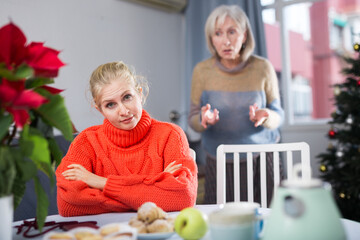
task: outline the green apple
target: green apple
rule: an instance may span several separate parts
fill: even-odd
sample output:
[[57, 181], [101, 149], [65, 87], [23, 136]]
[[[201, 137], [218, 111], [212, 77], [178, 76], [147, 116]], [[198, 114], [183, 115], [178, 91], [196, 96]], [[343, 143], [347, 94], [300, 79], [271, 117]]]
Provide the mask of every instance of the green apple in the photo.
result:
[[199, 239], [205, 235], [208, 229], [208, 224], [207, 215], [206, 215], [198, 209], [189, 207], [182, 210], [180, 212], [176, 218], [174, 224], [175, 230], [180, 237], [186, 240], [195, 240]]

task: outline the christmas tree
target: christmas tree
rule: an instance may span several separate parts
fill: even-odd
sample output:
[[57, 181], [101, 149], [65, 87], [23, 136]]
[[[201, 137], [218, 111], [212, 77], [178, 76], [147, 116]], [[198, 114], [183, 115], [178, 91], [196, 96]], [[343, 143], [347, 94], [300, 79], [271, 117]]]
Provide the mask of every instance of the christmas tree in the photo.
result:
[[355, 44], [354, 47], [355, 52], [354, 57], [343, 57], [348, 66], [342, 70], [342, 74], [346, 75], [346, 79], [343, 83], [334, 85], [334, 101], [336, 109], [331, 115], [332, 118], [329, 123], [330, 127], [328, 134], [330, 142], [326, 152], [318, 155], [320, 159], [320, 164], [321, 178], [325, 181], [331, 184], [335, 199], [343, 217], [349, 219], [360, 221], [360, 57], [359, 53], [360, 49], [360, 44]]

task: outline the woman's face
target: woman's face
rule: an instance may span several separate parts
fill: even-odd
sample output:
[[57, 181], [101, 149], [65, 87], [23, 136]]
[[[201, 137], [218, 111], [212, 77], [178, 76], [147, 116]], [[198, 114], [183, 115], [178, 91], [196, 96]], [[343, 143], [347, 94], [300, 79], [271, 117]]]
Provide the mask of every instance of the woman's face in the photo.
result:
[[96, 106], [97, 110], [107, 119], [109, 120], [112, 125], [120, 129], [125, 130], [131, 130], [137, 125], [140, 120], [142, 115], [142, 111], [141, 94], [135, 90], [134, 86], [128, 81], [120, 79], [116, 79], [109, 84], [105, 85], [100, 92], [100, 97], [99, 106]]
[[227, 16], [223, 24], [219, 24], [218, 21], [216, 22], [214, 35], [211, 38], [214, 46], [220, 58], [224, 60], [237, 60], [240, 56], [240, 51], [243, 44], [246, 40], [246, 32], [240, 29], [233, 19]]

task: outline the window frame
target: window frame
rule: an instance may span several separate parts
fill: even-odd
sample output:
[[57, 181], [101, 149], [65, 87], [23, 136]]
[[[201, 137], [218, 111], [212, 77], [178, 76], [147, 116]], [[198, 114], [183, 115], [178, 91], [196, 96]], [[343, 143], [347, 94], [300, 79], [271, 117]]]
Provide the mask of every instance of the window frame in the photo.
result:
[[314, 119], [307, 121], [295, 121], [294, 117], [294, 113], [293, 102], [291, 95], [291, 82], [292, 78], [291, 71], [289, 39], [286, 30], [285, 24], [283, 23], [284, 13], [285, 8], [288, 6], [301, 3], [307, 3], [320, 1], [322, 0], [274, 0], [274, 3], [267, 4], [262, 6], [262, 11], [269, 9], [274, 9], [275, 13], [275, 17], [280, 27], [280, 34], [282, 63], [281, 64], [282, 68], [281, 77], [281, 84], [280, 86], [282, 94], [283, 101], [283, 105], [285, 117], [283, 128], [291, 127], [292, 129], [297, 128], [302, 129], [303, 127], [308, 128], [314, 126], [322, 125], [328, 122], [330, 118]]

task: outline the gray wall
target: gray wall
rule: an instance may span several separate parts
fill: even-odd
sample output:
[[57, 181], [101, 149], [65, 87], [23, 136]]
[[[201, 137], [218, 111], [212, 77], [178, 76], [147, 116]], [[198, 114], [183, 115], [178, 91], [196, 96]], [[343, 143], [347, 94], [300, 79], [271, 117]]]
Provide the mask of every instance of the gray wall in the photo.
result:
[[293, 126], [284, 126], [282, 129], [282, 142], [297, 142], [304, 141], [308, 143], [310, 147], [310, 157], [312, 169], [312, 174], [314, 177], [318, 177], [320, 172], [319, 171], [319, 160], [316, 156], [320, 153], [326, 152], [325, 151], [328, 146], [329, 142], [327, 138], [327, 132], [329, 131], [329, 127], [324, 120], [323, 122], [318, 122], [310, 124]]
[[121, 60], [135, 67], [137, 73], [146, 77], [150, 84], [150, 94], [145, 108], [155, 117], [161, 120], [168, 121], [169, 112], [174, 109], [181, 112], [184, 107], [182, 96], [184, 96], [183, 72], [184, 16], [179, 13], [171, 13], [119, 0], [0, 0], [0, 26], [7, 24], [10, 19], [23, 30], [29, 42], [33, 41], [44, 42], [48, 46], [62, 51], [59, 56], [68, 65], [62, 68], [53, 86], [65, 90], [62, 94], [65, 98], [67, 108], [76, 127], [80, 131], [92, 125], [102, 123], [102, 117], [91, 105], [88, 89], [88, 80], [91, 73], [98, 65], [110, 61]]

